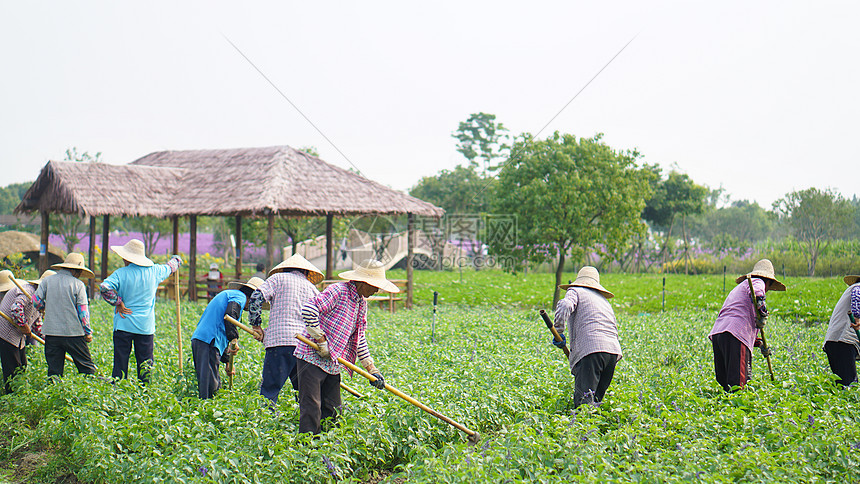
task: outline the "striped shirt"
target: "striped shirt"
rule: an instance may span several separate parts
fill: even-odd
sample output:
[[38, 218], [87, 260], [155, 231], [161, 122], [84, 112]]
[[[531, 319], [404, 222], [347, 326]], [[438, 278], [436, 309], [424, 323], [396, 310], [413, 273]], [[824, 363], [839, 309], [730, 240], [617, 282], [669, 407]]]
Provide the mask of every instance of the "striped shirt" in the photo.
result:
[[265, 332], [263, 343], [266, 348], [282, 346], [297, 346], [295, 335], [304, 331], [305, 325], [301, 313], [302, 306], [310, 299], [320, 293], [315, 287], [302, 272], [289, 271], [276, 273], [270, 277], [252, 294], [249, 310], [249, 319], [252, 326], [262, 326], [262, 301], [268, 301], [271, 306], [268, 325]]
[[[295, 357], [319, 367], [330, 374], [339, 374], [342, 366], [336, 361], [338, 357], [350, 362], [367, 360], [370, 356], [365, 333], [367, 325], [366, 315], [367, 309], [366, 300], [357, 292], [355, 284], [351, 281], [330, 285], [326, 290], [309, 300], [302, 308], [302, 317], [308, 327], [316, 328], [325, 334], [331, 357], [323, 359], [317, 352], [301, 341], [296, 344]], [[302, 334], [310, 339], [310, 334], [306, 328]]]
[[15, 322], [15, 327], [4, 318], [0, 316], [0, 338], [20, 349], [25, 347], [27, 337], [17, 328], [27, 326], [38, 333], [41, 327], [41, 314], [33, 306], [31, 297], [35, 291], [34, 286], [29, 283], [22, 285], [27, 293], [23, 293], [16, 287], [7, 292], [0, 303], [0, 311]]
[[587, 288], [574, 286], [567, 290], [564, 298], [559, 301], [555, 311], [554, 326], [560, 334], [564, 333], [566, 323], [569, 327], [570, 365], [571, 371], [582, 358], [590, 354], [598, 352], [604, 352], [617, 355], [616, 362], [622, 358], [622, 351], [619, 342], [616, 319], [612, 308], [606, 297], [598, 291]]
[[[745, 345], [752, 352], [758, 331], [756, 327], [756, 313], [751, 298], [748, 282], [744, 279], [728, 294], [711, 331], [708, 335], [709, 339], [715, 334], [729, 332]], [[765, 297], [765, 284], [763, 280], [755, 277], [751, 279], [756, 297], [763, 301]], [[761, 307], [767, 312], [762, 302]]]

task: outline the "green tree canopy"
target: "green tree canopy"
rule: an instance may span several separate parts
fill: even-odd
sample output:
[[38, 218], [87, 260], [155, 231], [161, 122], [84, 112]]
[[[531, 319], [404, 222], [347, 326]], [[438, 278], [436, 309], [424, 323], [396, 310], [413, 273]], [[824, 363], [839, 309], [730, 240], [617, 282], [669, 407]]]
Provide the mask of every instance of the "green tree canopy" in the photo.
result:
[[627, 244], [632, 236], [645, 230], [640, 215], [651, 192], [649, 181], [652, 172], [636, 165], [638, 153], [634, 151], [618, 152], [601, 141], [602, 135], [578, 139], [574, 135], [555, 133], [546, 140], [533, 140], [525, 133], [511, 149], [516, 155], [502, 167], [494, 193], [494, 213], [516, 215], [518, 241], [489, 241], [493, 254], [509, 256], [513, 271], [528, 262], [556, 262], [554, 305], [557, 301], [566, 257], [581, 258], [587, 250], [594, 250], [601, 254], [609, 253]]
[[483, 177], [472, 167], [465, 167], [459, 165], [452, 170], [443, 170], [436, 175], [421, 178], [415, 186], [409, 190], [409, 194], [445, 209], [448, 214], [469, 214], [486, 212], [488, 207], [486, 201], [492, 192], [491, 187], [493, 180]]
[[507, 144], [508, 137], [507, 130], [502, 123], [496, 123], [496, 115], [481, 112], [471, 114], [467, 120], [459, 123], [458, 129], [451, 135], [459, 141], [456, 149], [468, 159], [470, 168], [474, 170], [481, 168], [484, 176], [498, 168], [494, 165], [494, 161], [504, 157], [509, 148]]

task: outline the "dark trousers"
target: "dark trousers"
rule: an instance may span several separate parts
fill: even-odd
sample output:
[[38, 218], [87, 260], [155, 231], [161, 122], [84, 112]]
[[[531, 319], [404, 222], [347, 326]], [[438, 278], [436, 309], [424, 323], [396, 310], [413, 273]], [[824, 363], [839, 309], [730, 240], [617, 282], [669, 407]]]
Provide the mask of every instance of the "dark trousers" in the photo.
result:
[[49, 335], [45, 337], [45, 346], [44, 351], [48, 369], [48, 376], [63, 376], [65, 360], [65, 355], [69, 354], [72, 358], [76, 366], [79, 373], [88, 374], [95, 374], [96, 368], [92, 360], [88, 345], [84, 336], [51, 336]]
[[134, 350], [137, 367], [137, 373], [138, 379], [144, 383], [149, 383], [151, 370], [154, 363], [154, 335], [148, 335], [132, 333], [120, 330], [115, 330], [113, 334], [114, 351], [112, 377], [118, 379], [127, 378], [128, 367], [132, 345], [134, 346]]
[[4, 340], [0, 338], [0, 363], [2, 366], [3, 381], [6, 395], [12, 393], [11, 381], [16, 372], [22, 371], [26, 368], [27, 362], [25, 349], [20, 349]]
[[327, 418], [336, 419], [338, 409], [341, 405], [340, 386], [340, 375], [333, 375], [310, 363], [298, 359], [297, 364], [300, 420], [299, 433], [320, 433], [322, 420]]
[[751, 351], [730, 332], [717, 333], [711, 337], [714, 355], [715, 375], [718, 382], [726, 392], [732, 391], [732, 387], [742, 387], [750, 380], [751, 366]]
[[824, 346], [824, 350], [827, 356], [830, 367], [833, 373], [841, 378], [836, 383], [846, 386], [857, 380], [856, 360], [857, 356], [857, 351], [854, 345], [842, 342], [831, 341], [827, 341]]
[[220, 354], [216, 346], [211, 343], [207, 343], [197, 339], [191, 339], [193, 361], [198, 382], [198, 395], [200, 399], [208, 399], [213, 397], [216, 392], [220, 389], [221, 383], [219, 370], [220, 358]]
[[296, 359], [294, 355], [295, 346], [279, 346], [275, 347], [266, 348], [262, 374], [262, 381], [259, 393], [274, 403], [277, 403], [278, 396], [288, 377], [294, 389], [298, 392], [298, 380], [296, 366]]
[[572, 371], [575, 379], [574, 390], [574, 408], [584, 403], [600, 403], [612, 380], [617, 361], [617, 355], [604, 352], [597, 352], [587, 355], [577, 362]]

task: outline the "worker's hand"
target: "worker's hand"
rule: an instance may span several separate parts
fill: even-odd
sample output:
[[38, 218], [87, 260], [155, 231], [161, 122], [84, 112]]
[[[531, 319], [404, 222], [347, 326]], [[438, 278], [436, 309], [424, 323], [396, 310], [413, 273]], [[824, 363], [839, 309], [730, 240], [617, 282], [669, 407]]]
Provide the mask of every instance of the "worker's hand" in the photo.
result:
[[385, 388], [385, 384], [384, 379], [381, 373], [377, 372], [376, 373], [372, 373], [372, 375], [377, 379], [374, 381], [370, 382], [371, 385], [381, 390]]
[[317, 352], [322, 358], [327, 359], [325, 358], [330, 358], [330, 354], [329, 349], [327, 344], [327, 340], [322, 342], [318, 343], [317, 344], [319, 348]]
[[553, 336], [552, 343], [553, 345], [557, 347], [562, 348], [567, 345], [566, 344], [566, 338], [564, 334], [560, 334], [561, 338], [561, 341], [557, 341]]
[[31, 336], [32, 332], [31, 327], [30, 329], [29, 325], [25, 325], [23, 326], [19, 326], [18, 328], [20, 332], [24, 335], [29, 336]]
[[756, 318], [756, 328], [760, 329], [764, 328], [767, 322], [767, 318], [766, 317], [762, 317], [760, 318]]
[[258, 341], [262, 342], [264, 338], [265, 334], [265, 332], [261, 326], [253, 326], [252, 329], [253, 333], [253, 337]]
[[93, 338], [92, 334], [88, 334], [84, 336], [85, 340], [87, 343], [92, 342]]
[[234, 355], [238, 353], [240, 349], [240, 347], [237, 341], [238, 340], [232, 340], [228, 346], [227, 353], [227, 354], [232, 355]]
[[129, 315], [133, 313], [132, 309], [127, 308], [121, 300], [115, 308], [115, 313], [119, 314], [121, 316], [120, 317], [124, 319], [126, 315]]
[[754, 347], [761, 347], [763, 343], [763, 340], [760, 338], [756, 338], [754, 342]]
[[855, 330], [860, 330], [860, 321], [856, 320], [856, 318], [855, 317], [855, 322], [851, 323], [849, 323], [851, 328]]
[[226, 372], [228, 376], [235, 376], [236, 374], [235, 365], [231, 364], [228, 364], [226, 368]]
[[761, 345], [760, 349], [762, 356], [766, 358], [770, 356], [772, 353], [769, 347], [767, 347], [763, 345]]

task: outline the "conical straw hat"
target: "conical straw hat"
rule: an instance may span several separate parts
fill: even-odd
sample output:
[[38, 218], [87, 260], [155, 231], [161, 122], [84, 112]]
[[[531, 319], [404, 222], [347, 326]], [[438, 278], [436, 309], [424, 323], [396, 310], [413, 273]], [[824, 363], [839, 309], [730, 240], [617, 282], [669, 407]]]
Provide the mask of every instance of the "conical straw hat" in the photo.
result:
[[578, 273], [577, 277], [573, 283], [560, 285], [558, 287], [564, 290], [574, 286], [579, 287], [584, 287], [596, 290], [604, 295], [607, 299], [614, 297], [614, 294], [609, 291], [602, 286], [599, 281], [599, 273], [597, 269], [591, 266], [584, 266]]
[[268, 277], [270, 277], [274, 274], [280, 272], [284, 272], [289, 268], [300, 269], [308, 271], [307, 276], [308, 280], [313, 284], [317, 284], [322, 281], [324, 277], [320, 270], [315, 267], [314, 265], [299, 254], [294, 254], [271, 269], [268, 273]]
[[56, 274], [56, 272], [52, 270], [48, 269], [48, 270], [44, 271], [38, 279], [32, 280], [28, 280], [27, 282], [38, 285], [42, 282], [42, 280], [52, 275]]
[[771, 288], [776, 291], [786, 291], [786, 286], [775, 278], [775, 274], [772, 262], [768, 259], [761, 259], [754, 266], [753, 271], [745, 275], [740, 276], [736, 279], [736, 283], [741, 283], [748, 276], [764, 278], [769, 279], [773, 281]]
[[371, 259], [366, 259], [352, 270], [337, 274], [342, 278], [348, 280], [365, 282], [384, 291], [391, 293], [399, 293], [399, 288], [394, 284], [386, 279], [384, 266], [381, 262]]
[[230, 282], [227, 286], [233, 289], [237, 289], [242, 286], [249, 287], [253, 290], [257, 290], [265, 281], [258, 277], [251, 277], [246, 283], [236, 282]]
[[137, 239], [132, 239], [122, 246], [111, 246], [111, 249], [123, 259], [139, 266], [146, 267], [152, 266], [154, 262], [145, 256], [145, 248], [143, 242]]
[[843, 280], [848, 286], [855, 284], [859, 281], [860, 281], [860, 275], [846, 275]]
[[69, 269], [73, 270], [78, 269], [83, 270], [79, 277], [86, 278], [91, 278], [95, 276], [85, 265], [84, 256], [80, 253], [72, 252], [66, 256], [64, 262], [52, 265], [51, 268], [56, 269]]
[[16, 285], [12, 281], [13, 273], [9, 270], [2, 270], [0, 273], [0, 292], [5, 292], [11, 290]]

